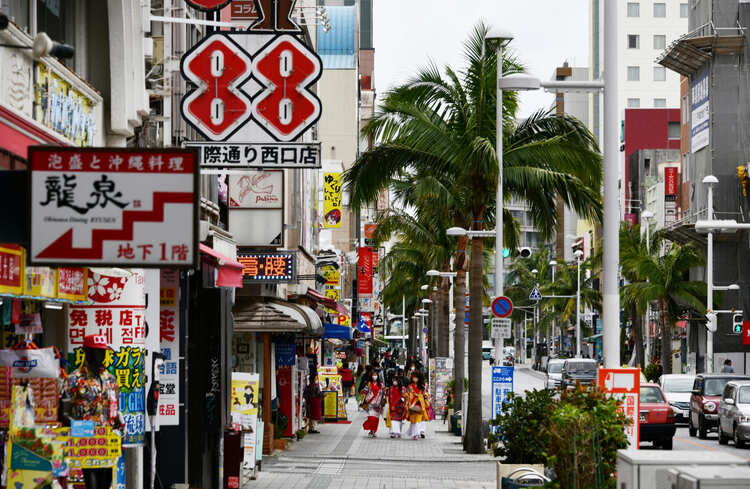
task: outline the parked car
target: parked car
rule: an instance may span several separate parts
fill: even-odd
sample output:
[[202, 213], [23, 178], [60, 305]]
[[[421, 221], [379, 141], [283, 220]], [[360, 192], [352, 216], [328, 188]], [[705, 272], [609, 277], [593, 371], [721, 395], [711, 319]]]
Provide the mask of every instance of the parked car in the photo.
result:
[[545, 385], [547, 389], [556, 390], [554, 389], [560, 388], [562, 379], [562, 370], [565, 359], [550, 359], [547, 366], [547, 377]]
[[730, 374], [698, 374], [694, 381], [690, 403], [689, 432], [690, 436], [696, 436], [698, 433], [699, 438], [704, 439], [707, 437], [707, 432], [718, 429], [718, 406], [724, 389], [727, 383], [734, 380], [750, 380], [750, 377]]
[[640, 385], [640, 408], [639, 417], [640, 441], [649, 441], [653, 442], [654, 446], [659, 446], [664, 449], [669, 450], [673, 449], [673, 438], [676, 432], [675, 415], [673, 408], [668, 402], [661, 388], [658, 384], [650, 383], [645, 383]]
[[491, 341], [486, 341], [486, 340], [482, 342], [482, 360], [494, 360], [494, 347]]
[[505, 357], [502, 363], [504, 367], [505, 366], [513, 366], [515, 362], [513, 356], [508, 354], [509, 355], [505, 355]]
[[750, 440], [750, 381], [731, 381], [726, 384], [722, 394], [719, 406], [719, 424], [718, 431], [720, 444], [727, 444], [731, 437], [734, 441], [735, 447], [739, 448], [744, 446], [745, 442]]
[[591, 359], [575, 358], [565, 360], [561, 372], [561, 389], [574, 388], [578, 381], [583, 385], [595, 385], [597, 380], [597, 364], [595, 360]]
[[687, 423], [690, 411], [690, 398], [695, 378], [695, 375], [687, 374], [665, 374], [660, 377], [659, 383], [669, 404], [675, 409], [676, 422]]

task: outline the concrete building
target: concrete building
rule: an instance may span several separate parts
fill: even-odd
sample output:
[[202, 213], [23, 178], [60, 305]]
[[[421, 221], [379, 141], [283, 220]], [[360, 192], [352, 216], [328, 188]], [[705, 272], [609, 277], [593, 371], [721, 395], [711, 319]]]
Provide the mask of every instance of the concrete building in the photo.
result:
[[[683, 156], [682, 188], [686, 191], [681, 200], [684, 207], [682, 219], [669, 228], [669, 236], [676, 241], [694, 243], [705, 250], [706, 236], [694, 232], [695, 219], [706, 219], [707, 189], [701, 180], [708, 175], [714, 175], [719, 181], [714, 190], [714, 218], [747, 222], [750, 208], [746, 193], [747, 180], [738, 176], [738, 167], [745, 168], [750, 158], [750, 103], [747, 90], [750, 79], [750, 62], [744, 54], [747, 44], [746, 30], [750, 23], [750, 3], [736, 0], [700, 0], [691, 2], [689, 9], [689, 32], [668, 46], [657, 60], [661, 65], [686, 78], [682, 88]], [[707, 277], [704, 269], [695, 269], [690, 276], [696, 280], [712, 280], [715, 285], [740, 284], [741, 291], [725, 291], [717, 308], [742, 310], [746, 321], [750, 310], [750, 258], [748, 251], [748, 237], [745, 232], [714, 235], [714, 277]], [[718, 314], [718, 330], [714, 335], [714, 370], [718, 371], [725, 358], [731, 358], [737, 372], [749, 372], [750, 348], [743, 345], [740, 335], [732, 334], [732, 314]], [[687, 370], [706, 370], [706, 329], [700, 316], [688, 324]]]

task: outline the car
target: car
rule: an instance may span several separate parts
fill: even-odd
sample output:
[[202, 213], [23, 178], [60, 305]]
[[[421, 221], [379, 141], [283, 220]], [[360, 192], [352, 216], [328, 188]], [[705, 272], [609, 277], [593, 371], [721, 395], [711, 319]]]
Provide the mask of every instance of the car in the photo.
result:
[[502, 363], [503, 366], [513, 366], [514, 364], [514, 359], [512, 355], [506, 355]]
[[687, 374], [663, 374], [658, 381], [663, 391], [668, 402], [675, 409], [676, 422], [687, 423], [690, 411], [690, 398], [695, 377], [695, 375]]
[[549, 359], [547, 366], [547, 378], [545, 384], [547, 389], [555, 390], [561, 386], [562, 376], [562, 368], [565, 361], [564, 359]]
[[668, 402], [660, 386], [654, 383], [646, 383], [640, 385], [640, 404], [639, 419], [640, 441], [649, 441], [653, 442], [654, 446], [659, 446], [667, 451], [673, 449], [673, 438], [676, 432], [675, 415], [673, 408]]
[[728, 443], [729, 439], [733, 439], [736, 448], [743, 447], [746, 441], [750, 441], [750, 381], [730, 381], [726, 385], [723, 391], [719, 405], [719, 424], [718, 429], [719, 439], [719, 443], [723, 445]]
[[482, 360], [494, 360], [494, 347], [491, 341], [482, 341]]
[[576, 358], [564, 360], [561, 372], [561, 389], [575, 388], [576, 383], [580, 383], [583, 385], [595, 385], [597, 380], [597, 365], [596, 361], [592, 359]]
[[697, 434], [700, 439], [706, 439], [708, 431], [718, 430], [718, 407], [722, 393], [727, 383], [734, 380], [750, 380], [750, 377], [740, 375], [728, 374], [708, 374], [705, 373], [697, 375], [694, 381], [690, 402], [689, 431], [689, 435], [693, 437]]

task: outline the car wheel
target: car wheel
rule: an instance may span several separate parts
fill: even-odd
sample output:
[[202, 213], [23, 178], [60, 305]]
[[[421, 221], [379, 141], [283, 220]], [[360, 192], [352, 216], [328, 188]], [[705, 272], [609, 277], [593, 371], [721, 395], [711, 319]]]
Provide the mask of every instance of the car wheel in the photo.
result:
[[721, 427], [721, 423], [719, 423], [718, 432], [718, 440], [720, 445], [724, 445], [728, 444], [729, 438], [729, 437], [725, 435], [722, 428]]
[[744, 447], [744, 441], [740, 440], [739, 437], [739, 433], [735, 425], [733, 432], [733, 436], [734, 442], [736, 448], [740, 448]]
[[697, 430], [693, 427], [692, 420], [692, 416], [689, 416], [688, 421], [689, 436], [691, 437], [695, 437], [697, 433]]
[[702, 416], [699, 416], [698, 421], [699, 421], [698, 430], [698, 437], [701, 439], [706, 439], [707, 437], [707, 429], [706, 427]]
[[673, 448], [673, 439], [671, 436], [670, 438], [666, 438], [661, 441], [661, 445], [662, 449], [667, 450], [672, 450]]

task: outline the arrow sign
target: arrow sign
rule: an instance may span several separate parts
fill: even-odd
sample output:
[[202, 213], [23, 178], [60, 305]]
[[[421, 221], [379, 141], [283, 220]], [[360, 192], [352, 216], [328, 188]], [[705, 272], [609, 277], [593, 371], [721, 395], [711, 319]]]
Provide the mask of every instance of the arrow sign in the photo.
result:
[[493, 300], [491, 309], [494, 315], [499, 318], [505, 318], [509, 316], [512, 312], [513, 308], [513, 304], [510, 298], [504, 296], [500, 296]]
[[538, 287], [535, 286], [532, 290], [529, 296], [529, 300], [533, 300], [538, 301], [542, 299], [542, 295]]

